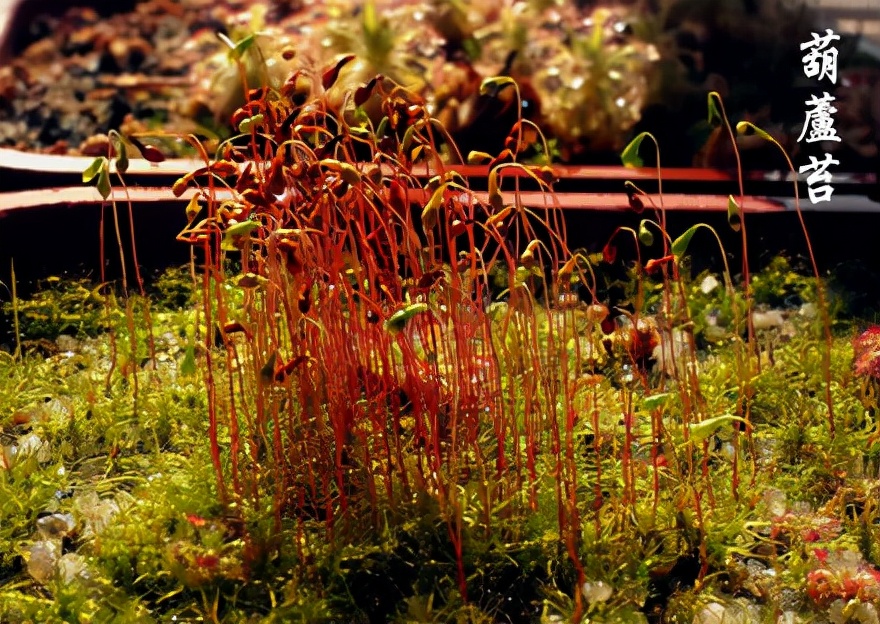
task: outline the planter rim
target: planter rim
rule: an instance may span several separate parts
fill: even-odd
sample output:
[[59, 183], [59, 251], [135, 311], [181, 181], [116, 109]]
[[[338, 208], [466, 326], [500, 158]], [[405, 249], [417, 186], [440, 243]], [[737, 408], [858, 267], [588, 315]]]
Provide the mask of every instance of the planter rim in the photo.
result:
[[[80, 175], [95, 158], [90, 156], [56, 155], [22, 151], [9, 148], [0, 148], [0, 171]], [[559, 179], [576, 180], [656, 180], [658, 171], [656, 167], [631, 168], [620, 165], [574, 165], [552, 164], [551, 168]], [[126, 178], [184, 175], [205, 165], [203, 161], [196, 159], [170, 159], [157, 163], [152, 163], [140, 158], [132, 158], [126, 174]], [[662, 167], [661, 172], [663, 181], [724, 182], [734, 182], [737, 178], [729, 172], [716, 169], [689, 167]], [[777, 182], [791, 182], [794, 178], [790, 172], [762, 171], [744, 173], [744, 179]], [[485, 178], [488, 174], [488, 167], [484, 165], [446, 165], [445, 170], [456, 171], [469, 178]], [[873, 173], [860, 173], [854, 174], [836, 173], [835, 177], [840, 183], [872, 184], [877, 182], [877, 175]], [[427, 177], [435, 174], [437, 170], [422, 164], [413, 167], [413, 173], [418, 177]], [[515, 169], [507, 169], [505, 175], [525, 175]], [[242, 168], [248, 163], [241, 163]]]
[[[9, 148], [0, 148], [0, 169], [41, 173], [81, 174], [96, 157], [45, 154], [36, 152], [27, 152]], [[572, 179], [656, 179], [658, 170], [654, 167], [631, 168], [615, 165], [565, 165], [555, 164], [551, 167], [558, 177]], [[172, 174], [183, 175], [206, 165], [203, 161], [196, 159], [170, 159], [157, 163], [152, 163], [140, 158], [132, 158], [126, 176], [139, 175], [165, 175]], [[733, 179], [728, 173], [714, 169], [690, 168], [662, 168], [663, 178], [667, 180], [729, 181]], [[466, 177], [487, 177], [488, 167], [484, 165], [447, 165], [445, 169], [459, 172]], [[413, 167], [413, 172], [420, 177], [434, 175], [436, 170], [420, 163]], [[517, 175], [516, 169], [508, 169], [504, 175]], [[248, 163], [241, 163], [242, 168]]]
[[[0, 175], [47, 174], [46, 179], [38, 178], [31, 189], [0, 192], [0, 215], [17, 210], [68, 204], [100, 203], [104, 201], [93, 186], [73, 186], [69, 178], [78, 179], [95, 157], [50, 155], [0, 148]], [[638, 183], [657, 182], [657, 169], [652, 167], [632, 168], [616, 166], [552, 165], [559, 182], [620, 182], [621, 192], [594, 192], [601, 189], [573, 188], [548, 193], [526, 190], [518, 194], [520, 201], [532, 207], [552, 206], [568, 210], [596, 210], [631, 211], [622, 183], [628, 180]], [[125, 175], [126, 188], [114, 188], [110, 199], [118, 202], [149, 203], [188, 200], [192, 195], [192, 189], [180, 198], [173, 197], [168, 179], [182, 176], [206, 165], [197, 159], [170, 159], [156, 164], [142, 159], [132, 159]], [[735, 178], [725, 172], [713, 169], [665, 168], [661, 171], [663, 181], [689, 183], [709, 183], [711, 190], [719, 193], [663, 193], [662, 200], [667, 209], [675, 211], [727, 211], [728, 195], [721, 192], [721, 186], [735, 184]], [[774, 188], [759, 195], [746, 195], [738, 199], [746, 213], [795, 210], [793, 199], [786, 195], [794, 176], [758, 174]], [[867, 198], [862, 192], [835, 198], [838, 203], [812, 205], [801, 192], [802, 210], [840, 212], [880, 212], [880, 204]], [[483, 165], [449, 165], [445, 170], [456, 171], [468, 179], [483, 180], [488, 176], [488, 167]], [[865, 184], [877, 179], [875, 174], [844, 177], [843, 184]], [[422, 164], [414, 167], [414, 176], [424, 179], [436, 174], [436, 170]], [[427, 201], [421, 189], [411, 189], [410, 199], [415, 202]], [[527, 174], [514, 168], [506, 168], [505, 176], [524, 178]], [[515, 203], [515, 193], [504, 193], [504, 203]], [[655, 205], [660, 206], [660, 195], [648, 193]], [[225, 199], [232, 197], [218, 189], [218, 198]], [[477, 196], [485, 202], [485, 194], [476, 191]]]
[[[0, 217], [7, 213], [57, 206], [70, 206], [126, 204], [166, 204], [179, 206], [182, 214], [185, 204], [195, 193], [196, 189], [189, 189], [178, 198], [167, 187], [144, 187], [114, 188], [106, 201], [93, 186], [72, 187], [60, 187], [0, 193]], [[626, 193], [544, 193], [531, 191], [509, 192], [501, 192], [505, 203], [514, 204], [516, 200], [538, 212], [545, 209], [614, 211], [633, 213]], [[722, 195], [663, 193], [662, 204], [668, 211], [717, 212], [727, 210], [728, 196]], [[745, 196], [741, 204], [745, 213], [766, 213], [783, 212], [788, 209], [783, 200], [765, 197]], [[408, 195], [412, 203], [423, 203], [428, 200], [428, 193], [421, 189], [412, 189]], [[215, 189], [216, 200], [232, 199], [232, 193], [225, 189]], [[656, 194], [647, 194], [651, 201], [646, 204], [661, 206], [661, 197]], [[489, 203], [486, 192], [475, 191], [474, 195], [482, 202]], [[648, 214], [653, 214], [653, 209], [647, 208]]]

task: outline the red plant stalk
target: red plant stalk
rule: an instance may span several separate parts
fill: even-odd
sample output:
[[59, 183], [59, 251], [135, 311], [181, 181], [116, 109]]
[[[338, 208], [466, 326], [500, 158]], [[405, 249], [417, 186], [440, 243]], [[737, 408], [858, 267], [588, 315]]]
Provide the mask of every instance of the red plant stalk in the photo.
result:
[[[587, 356], [577, 342], [572, 356], [566, 344], [575, 326], [575, 314], [556, 312], [554, 294], [571, 290], [564, 278], [553, 284], [535, 274], [518, 284], [517, 271], [525, 265], [518, 242], [550, 240], [530, 249], [535, 267], [556, 267], [573, 257], [565, 245], [562, 221], [549, 201], [543, 219], [517, 203], [498, 211], [497, 200], [482, 205], [461, 181], [436, 173], [447, 186], [433, 212], [415, 218], [406, 194], [426, 186], [412, 176], [415, 148], [432, 159], [436, 151], [428, 118], [406, 112], [415, 105], [399, 93], [382, 103], [392, 126], [387, 134], [360, 142], [374, 162], [354, 164], [355, 140], [343, 120], [333, 119], [320, 99], [299, 108], [283, 98], [260, 97], [241, 110], [240, 121], [249, 121], [249, 169], [233, 171], [231, 142], [219, 150], [229, 163], [205, 163], [212, 197], [215, 183], [228, 182], [237, 200], [221, 208], [211, 201], [207, 220], [186, 230], [189, 240], [205, 253], [203, 318], [207, 327], [237, 323], [248, 330], [227, 337], [225, 371], [217, 368], [210, 336], [205, 337], [211, 452], [221, 497], [228, 503], [221, 436], [228, 435], [232, 487], [235, 497], [259, 508], [267, 473], [273, 474], [272, 505], [277, 530], [287, 516], [295, 516], [301, 534], [307, 517], [325, 521], [327, 534], [353, 527], [355, 513], [369, 504], [374, 525], [380, 521], [380, 505], [406, 505], [418, 490], [436, 499], [446, 520], [462, 597], [468, 593], [463, 547], [464, 522], [457, 484], [476, 467], [476, 479], [496, 484], [479, 490], [487, 532], [496, 502], [515, 500], [498, 515], [535, 510], [542, 460], [555, 476], [560, 536], [582, 584], [580, 522], [574, 398]], [[509, 273], [507, 317], [493, 322], [485, 311], [491, 270], [497, 264]], [[241, 275], [248, 283], [242, 309], [233, 309], [227, 298], [225, 256], [230, 244], [241, 251]], [[587, 403], [592, 415], [596, 466], [594, 509], [602, 507], [602, 457], [598, 394], [594, 388]], [[627, 410], [624, 452], [625, 502], [635, 503], [635, 477], [630, 454], [634, 436], [631, 405]], [[426, 306], [397, 325], [394, 318], [413, 306]], [[480, 431], [495, 433], [491, 449], [480, 443]], [[539, 284], [547, 294], [541, 303], [532, 289]], [[584, 610], [579, 590], [574, 598], [578, 615]], [[528, 487], [525, 509], [516, 494]], [[658, 444], [661, 434], [659, 422], [652, 427]]]
[[[217, 416], [217, 398], [214, 379], [214, 361], [212, 355], [212, 346], [210, 332], [206, 332], [205, 341], [205, 364], [206, 386], [208, 394], [209, 428], [210, 453], [217, 479], [218, 495], [224, 503], [228, 502], [222, 465], [219, 437], [219, 430]], [[210, 298], [211, 286], [210, 271], [206, 270], [204, 274], [202, 288], [208, 300], [203, 303], [206, 327], [212, 327], [213, 318], [211, 312]], [[206, 237], [203, 247], [203, 251], [205, 255], [207, 264], [212, 252]]]
[[621, 403], [623, 407], [623, 411], [622, 415], [624, 424], [624, 444], [621, 459], [622, 466], [621, 467], [624, 484], [624, 494], [623, 501], [624, 505], [632, 505], [636, 503], [635, 484], [635, 475], [633, 467], [632, 454], [632, 447], [634, 440], [632, 429], [633, 425], [634, 415], [631, 408], [632, 402], [632, 391], [627, 389], [621, 389]]

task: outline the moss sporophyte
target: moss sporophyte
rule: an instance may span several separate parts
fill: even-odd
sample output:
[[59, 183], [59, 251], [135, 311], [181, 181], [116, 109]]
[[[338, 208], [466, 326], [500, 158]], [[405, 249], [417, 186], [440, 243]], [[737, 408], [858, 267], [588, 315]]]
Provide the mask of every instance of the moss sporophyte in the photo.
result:
[[[847, 613], [870, 612], [878, 564], [876, 387], [871, 330], [854, 344], [841, 321], [832, 328], [826, 284], [809, 257], [810, 278], [776, 265], [763, 272], [742, 271], [691, 275], [692, 239], [711, 234], [725, 259], [722, 233], [703, 223], [670, 233], [663, 201], [630, 183], [621, 189], [642, 217], [638, 228], [621, 227], [599, 253], [570, 248], [554, 192], [554, 168], [524, 160], [543, 135], [519, 118], [499, 155], [488, 155], [484, 191], [445, 160], [457, 149], [426, 100], [388, 78], [370, 78], [335, 97], [349, 58], [328, 66], [301, 70], [280, 87], [249, 89], [247, 67], [239, 67], [246, 101], [232, 113], [239, 131], [213, 153], [189, 136], [204, 162], [172, 186], [188, 222], [177, 238], [193, 248], [193, 264], [151, 294], [140, 275], [92, 290], [75, 285], [10, 304], [22, 353], [0, 357], [3, 452], [0, 468], [0, 579], [0, 619], [15, 621], [147, 621], [160, 620], [350, 622], [420, 621], [675, 622], [738, 609], [790, 620], [833, 607]], [[118, 136], [111, 152], [83, 175], [102, 189], [117, 181], [130, 139]], [[518, 83], [501, 75], [482, 82], [484, 95], [522, 102]], [[727, 221], [747, 248], [742, 180], [738, 197], [729, 197]], [[622, 153], [624, 165], [638, 166], [641, 143], [656, 140], [642, 133]], [[730, 127], [717, 93], [709, 95], [710, 120]], [[767, 309], [784, 288], [800, 294], [798, 305]], [[38, 337], [59, 349], [40, 355], [27, 351]], [[539, 189], [545, 202], [523, 201], [525, 184]], [[240, 64], [246, 46], [232, 42], [231, 62]], [[108, 191], [109, 218], [122, 208]]]

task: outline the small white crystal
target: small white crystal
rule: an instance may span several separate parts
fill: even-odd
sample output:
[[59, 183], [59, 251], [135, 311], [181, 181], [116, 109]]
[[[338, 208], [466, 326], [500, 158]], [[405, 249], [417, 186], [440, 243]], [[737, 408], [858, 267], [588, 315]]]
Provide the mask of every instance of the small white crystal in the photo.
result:
[[707, 275], [702, 281], [700, 285], [700, 289], [703, 294], [708, 294], [714, 290], [719, 286], [719, 281], [712, 275]]
[[784, 317], [781, 311], [777, 310], [767, 310], [769, 311], [762, 312], [756, 311], [752, 313], [752, 320], [755, 331], [759, 331], [777, 328], [781, 328], [784, 324]]
[[112, 498], [100, 498], [96, 492], [92, 491], [78, 496], [75, 501], [75, 509], [82, 524], [82, 537], [88, 538], [98, 535], [108, 526], [114, 517], [121, 510], [118, 502]]
[[67, 513], [63, 514], [55, 513], [37, 519], [37, 528], [42, 538], [47, 539], [59, 539], [64, 537], [70, 533], [75, 527], [75, 522], [73, 516]]
[[763, 492], [763, 500], [769, 511], [772, 516], [782, 516], [788, 511], [787, 497], [785, 492], [776, 488], [769, 488]]
[[74, 352], [80, 349], [80, 341], [68, 334], [61, 334], [56, 338], [55, 343], [59, 350], [65, 352]]
[[725, 617], [726, 607], [720, 603], [716, 602], [712, 602], [704, 606], [695, 616], [691, 624], [727, 624]]
[[42, 408], [43, 413], [45, 418], [51, 420], [55, 420], [60, 422], [68, 420], [72, 413], [70, 406], [65, 400], [54, 398], [45, 403]]
[[[652, 357], [656, 360], [655, 368], [662, 371], [671, 376], [675, 376], [680, 372], [684, 373], [684, 368], [687, 364], [689, 359], [688, 357], [689, 343], [686, 335], [682, 330], [674, 329], [670, 332], [663, 332], [657, 345], [652, 352]], [[675, 370], [678, 366], [680, 371]]]
[[874, 604], [863, 602], [854, 607], [851, 617], [861, 624], [880, 624], [880, 616]]
[[605, 602], [610, 599], [613, 593], [613, 589], [612, 586], [602, 581], [596, 581], [592, 582], [588, 581], [583, 584], [582, 591], [584, 597], [588, 603], [592, 604]]
[[34, 433], [29, 433], [18, 438], [16, 454], [20, 456], [28, 456], [35, 455], [39, 463], [45, 463], [51, 460], [51, 448], [48, 442], [47, 442]]
[[69, 584], [74, 581], [77, 577], [88, 578], [88, 573], [85, 556], [73, 553], [69, 553], [62, 556], [58, 562], [57, 567], [60, 580], [65, 584]]
[[812, 320], [816, 318], [818, 314], [818, 310], [816, 304], [809, 302], [802, 305], [799, 310], [799, 315], [809, 320]]
[[56, 570], [56, 566], [60, 552], [60, 545], [54, 541], [37, 541], [29, 549], [30, 555], [28, 559], [27, 569], [32, 578], [41, 583], [45, 583], [51, 579]]
[[827, 615], [832, 624], [845, 624], [850, 621], [850, 618], [844, 614], [844, 608], [846, 607], [846, 603], [841, 598], [833, 601], [829, 607]]
[[693, 624], [757, 624], [763, 621], [759, 607], [742, 600], [735, 600], [726, 604], [714, 602], [708, 604], [694, 617]]
[[829, 620], [834, 624], [876, 624], [880, 623], [880, 617], [874, 605], [855, 598], [848, 602], [845, 602], [841, 599], [835, 600], [830, 606], [828, 614]]

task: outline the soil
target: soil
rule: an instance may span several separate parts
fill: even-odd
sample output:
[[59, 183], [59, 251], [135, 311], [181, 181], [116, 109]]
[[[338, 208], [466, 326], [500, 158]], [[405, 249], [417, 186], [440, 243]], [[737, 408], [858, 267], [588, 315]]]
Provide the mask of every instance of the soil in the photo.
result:
[[[228, 26], [249, 3], [238, 1], [219, 3], [208, 0], [147, 0], [134, 4], [122, 3], [112, 6], [118, 13], [106, 14], [92, 8], [74, 7], [55, 15], [43, 13], [32, 18], [25, 31], [11, 42], [19, 55], [7, 66], [0, 68], [0, 145], [57, 154], [106, 155], [106, 142], [89, 138], [113, 128], [131, 132], [158, 125], [181, 133], [197, 129], [185, 107], [195, 82], [190, 69], [223, 45], [215, 34], [227, 32]], [[294, 2], [273, 2], [269, 17], [278, 18], [296, 8]]]

